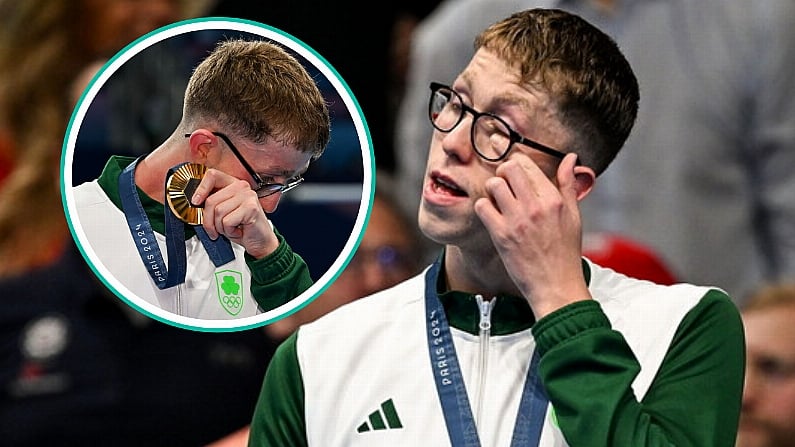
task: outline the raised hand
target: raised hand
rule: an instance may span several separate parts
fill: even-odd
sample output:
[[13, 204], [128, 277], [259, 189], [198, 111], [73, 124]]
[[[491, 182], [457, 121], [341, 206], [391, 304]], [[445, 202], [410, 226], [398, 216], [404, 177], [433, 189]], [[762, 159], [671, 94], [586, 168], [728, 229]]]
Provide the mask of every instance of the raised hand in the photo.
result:
[[581, 250], [582, 228], [578, 203], [578, 193], [575, 171], [577, 156], [569, 153], [559, 164], [555, 181], [549, 179], [533, 160], [525, 154], [516, 152], [497, 168], [495, 176], [486, 181], [487, 197], [479, 199], [475, 204], [475, 211], [489, 232], [492, 240], [510, 276], [530, 304], [537, 319], [569, 303], [590, 298], [581, 266]]
[[192, 199], [191, 203], [204, 203], [204, 217], [203, 226], [207, 233], [212, 239], [216, 239], [219, 235], [224, 235], [231, 241], [242, 245], [248, 253], [256, 258], [261, 258], [273, 252], [278, 246], [278, 241], [269, 221], [262, 207], [261, 200], [248, 182], [234, 177], [215, 169], [208, 169], [196, 190]]

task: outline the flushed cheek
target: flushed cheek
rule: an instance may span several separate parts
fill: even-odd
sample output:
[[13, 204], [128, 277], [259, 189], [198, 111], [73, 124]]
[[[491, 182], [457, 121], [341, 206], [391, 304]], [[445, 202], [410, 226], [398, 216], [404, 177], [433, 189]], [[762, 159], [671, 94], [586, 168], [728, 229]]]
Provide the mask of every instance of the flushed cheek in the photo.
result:
[[488, 176], [480, 179], [475, 183], [473, 185], [470, 190], [471, 191], [470, 196], [474, 202], [476, 200], [479, 198], [490, 198], [492, 195], [490, 191], [494, 189], [495, 185], [499, 185], [505, 181], [495, 176]]

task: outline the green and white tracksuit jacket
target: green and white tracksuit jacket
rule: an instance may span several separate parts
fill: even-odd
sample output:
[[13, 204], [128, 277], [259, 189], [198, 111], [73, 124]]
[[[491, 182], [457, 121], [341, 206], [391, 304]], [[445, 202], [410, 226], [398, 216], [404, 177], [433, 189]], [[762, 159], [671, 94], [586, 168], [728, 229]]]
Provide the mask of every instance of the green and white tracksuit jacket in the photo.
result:
[[[261, 259], [256, 259], [247, 254], [242, 246], [232, 243], [235, 259], [218, 267], [214, 265], [192, 227], [185, 225], [185, 244], [187, 256], [187, 269], [184, 283], [162, 290], [156, 286], [143, 263], [132, 238], [122, 209], [118, 181], [121, 171], [135, 159], [128, 157], [111, 157], [97, 180], [79, 185], [73, 189], [79, 222], [73, 222], [77, 231], [82, 231], [90, 244], [81, 248], [99, 262], [93, 266], [105, 276], [111, 286], [118, 285], [126, 298], [143, 300], [143, 305], [150, 304], [177, 315], [208, 320], [227, 320], [251, 316], [273, 309], [297, 296], [313, 284], [308, 268], [302, 258], [293, 252], [282, 236], [276, 231], [280, 244], [275, 252]], [[153, 229], [163, 257], [167, 261], [167, 251], [165, 243], [165, 222], [163, 206], [138, 189], [139, 198]]]
[[540, 352], [539, 374], [549, 400], [539, 446], [615, 447], [670, 446], [733, 447], [740, 411], [744, 365], [744, 336], [738, 309], [721, 290], [686, 285], [662, 286], [620, 275], [583, 259], [583, 264], [593, 300], [571, 304], [535, 322], [528, 304], [522, 297], [496, 296], [490, 317], [491, 331], [479, 332], [480, 313], [475, 297], [459, 292], [445, 292], [444, 282], [437, 279], [440, 261], [423, 273], [392, 288], [351, 303], [301, 328], [280, 346], [268, 369], [252, 423], [249, 446], [312, 446], [335, 447], [374, 446], [450, 446], [450, 442], [434, 380], [426, 336], [424, 297], [427, 281], [435, 282], [428, 293], [437, 293], [445, 309], [482, 447], [510, 446], [522, 389], [534, 349]]

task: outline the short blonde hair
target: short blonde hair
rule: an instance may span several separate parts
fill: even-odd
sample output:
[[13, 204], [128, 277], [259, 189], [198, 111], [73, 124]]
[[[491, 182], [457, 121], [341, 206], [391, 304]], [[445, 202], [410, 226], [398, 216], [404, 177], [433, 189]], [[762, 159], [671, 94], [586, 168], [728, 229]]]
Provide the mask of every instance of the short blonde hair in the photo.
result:
[[204, 121], [213, 121], [224, 128], [217, 131], [228, 132], [260, 144], [268, 138], [272, 138], [285, 144], [296, 145], [299, 151], [312, 153], [315, 160], [323, 153], [330, 137], [330, 119], [327, 105], [319, 89], [304, 67], [297, 59], [275, 44], [266, 41], [256, 40], [231, 39], [221, 42], [195, 69], [189, 81], [185, 95], [183, 119], [188, 124]]
[[556, 106], [559, 119], [575, 136], [570, 147], [565, 148], [564, 152], [576, 152], [582, 164], [591, 167], [599, 176], [615, 157], [628, 137], [636, 119], [639, 99], [639, 86], [631, 67], [615, 42], [607, 35], [576, 15], [555, 9], [531, 9], [516, 13], [494, 24], [479, 34], [475, 41], [475, 50], [483, 48], [492, 52], [509, 65], [519, 69], [522, 84], [541, 89], [550, 95]]

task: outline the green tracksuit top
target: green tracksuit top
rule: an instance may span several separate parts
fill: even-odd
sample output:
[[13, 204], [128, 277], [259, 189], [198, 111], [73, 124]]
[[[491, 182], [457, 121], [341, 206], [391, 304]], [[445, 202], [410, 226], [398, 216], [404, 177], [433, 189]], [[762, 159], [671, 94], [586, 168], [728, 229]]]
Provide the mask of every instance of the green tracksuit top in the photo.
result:
[[723, 291], [685, 284], [662, 286], [624, 276], [583, 259], [583, 264], [593, 300], [573, 303], [535, 322], [525, 299], [500, 295], [494, 299], [490, 332], [485, 337], [478, 329], [479, 309], [473, 296], [458, 292], [439, 293], [445, 285], [437, 279], [440, 261], [419, 275], [396, 286], [347, 305], [301, 328], [280, 346], [269, 367], [252, 422], [249, 446], [313, 446], [336, 447], [375, 446], [450, 446], [450, 442], [434, 381], [425, 329], [424, 298], [427, 281], [433, 281], [447, 316], [482, 447], [509, 447], [529, 362], [536, 348], [540, 354], [539, 375], [549, 398], [539, 446], [614, 447], [672, 446], [729, 447], [734, 445], [741, 403], [744, 365], [744, 336], [739, 311]]

